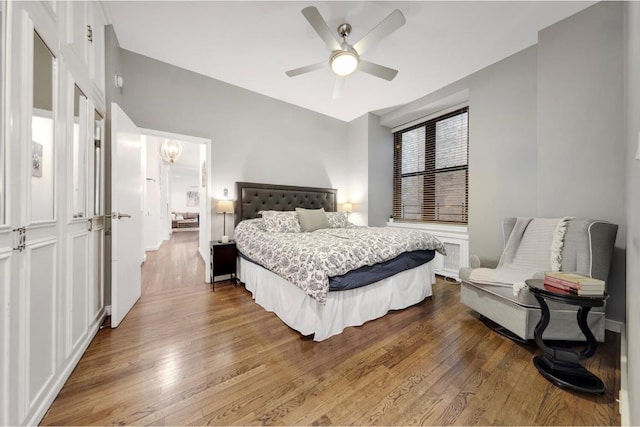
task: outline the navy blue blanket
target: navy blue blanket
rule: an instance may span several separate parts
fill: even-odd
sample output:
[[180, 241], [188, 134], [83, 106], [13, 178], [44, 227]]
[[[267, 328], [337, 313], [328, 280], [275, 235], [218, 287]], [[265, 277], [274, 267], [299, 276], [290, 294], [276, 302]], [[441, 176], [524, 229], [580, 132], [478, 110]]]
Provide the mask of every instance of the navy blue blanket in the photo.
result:
[[364, 266], [340, 276], [329, 277], [329, 290], [334, 291], [347, 290], [356, 288], [367, 285], [392, 276], [400, 272], [417, 267], [430, 261], [435, 257], [435, 250], [416, 250], [418, 251], [406, 252], [401, 254], [397, 257], [387, 261], [369, 266]]
[[[416, 250], [418, 251], [406, 252], [401, 254], [397, 257], [387, 261], [369, 266], [364, 266], [348, 272], [343, 275], [329, 278], [329, 291], [337, 291], [353, 289], [364, 286], [392, 276], [400, 272], [417, 267], [430, 261], [435, 257], [435, 250]], [[253, 263], [260, 265], [243, 254], [239, 251], [239, 256]]]

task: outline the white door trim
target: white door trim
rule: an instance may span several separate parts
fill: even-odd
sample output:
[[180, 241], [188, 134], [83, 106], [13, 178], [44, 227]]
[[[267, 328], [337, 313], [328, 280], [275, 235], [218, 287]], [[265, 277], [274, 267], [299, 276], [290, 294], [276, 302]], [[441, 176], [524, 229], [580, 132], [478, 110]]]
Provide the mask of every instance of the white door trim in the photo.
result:
[[[206, 212], [211, 212], [211, 188], [212, 184], [211, 179], [212, 175], [211, 171], [212, 163], [212, 139], [187, 135], [144, 128], [139, 128], [142, 134], [146, 135], [178, 140], [191, 143], [202, 144], [206, 146], [207, 158], [207, 185], [205, 189], [204, 206]], [[210, 264], [207, 258], [202, 254], [209, 254], [209, 250], [208, 243], [211, 239], [211, 214], [205, 217], [200, 219], [199, 242], [204, 241], [201, 236], [204, 236], [207, 243], [207, 247], [203, 247], [199, 243], [198, 250], [203, 259], [205, 267], [205, 282], [210, 284]]]

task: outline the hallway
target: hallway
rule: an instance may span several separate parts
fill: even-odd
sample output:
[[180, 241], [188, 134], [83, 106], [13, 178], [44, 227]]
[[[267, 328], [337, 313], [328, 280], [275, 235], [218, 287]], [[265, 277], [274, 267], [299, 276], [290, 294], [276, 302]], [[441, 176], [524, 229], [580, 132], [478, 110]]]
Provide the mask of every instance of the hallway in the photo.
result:
[[198, 231], [172, 232], [170, 240], [164, 242], [158, 251], [146, 251], [146, 260], [142, 266], [142, 296], [172, 290], [187, 288], [193, 290], [207, 285], [204, 280], [204, 262], [198, 252]]

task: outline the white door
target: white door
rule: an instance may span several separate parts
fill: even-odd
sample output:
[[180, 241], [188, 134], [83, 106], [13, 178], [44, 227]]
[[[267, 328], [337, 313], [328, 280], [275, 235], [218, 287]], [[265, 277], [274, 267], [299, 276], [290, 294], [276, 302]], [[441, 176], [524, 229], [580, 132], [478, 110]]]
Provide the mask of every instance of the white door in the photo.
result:
[[66, 92], [73, 95], [66, 108], [68, 116], [74, 118], [67, 122], [67, 156], [66, 160], [67, 186], [66, 208], [64, 218], [66, 222], [65, 233], [65, 242], [66, 274], [64, 280], [68, 293], [65, 303], [66, 330], [70, 335], [67, 345], [66, 353], [77, 347], [82, 341], [86, 340], [91, 322], [88, 303], [92, 289], [91, 258], [91, 237], [89, 219], [91, 218], [88, 207], [91, 195], [89, 185], [89, 166], [88, 155], [93, 141], [90, 123], [90, 107], [88, 98], [69, 73], [67, 81]]
[[[65, 291], [62, 281], [65, 273], [62, 261], [64, 254], [64, 204], [66, 189], [64, 148], [65, 126], [62, 115], [65, 98], [60, 94], [65, 88], [59, 77], [65, 75], [63, 62], [51, 49], [59, 44], [56, 29], [46, 23], [33, 3], [19, 3], [10, 8], [12, 26], [9, 32], [8, 59], [13, 80], [8, 86], [5, 147], [8, 163], [5, 186], [9, 189], [0, 245], [0, 273], [3, 277], [3, 322], [9, 320], [4, 327], [3, 361], [2, 394], [7, 395], [0, 409], [0, 419], [8, 424], [34, 424], [41, 407], [50, 401], [60, 360], [64, 358], [63, 335], [65, 327], [62, 317]], [[16, 60], [15, 52], [21, 52], [20, 61]]]
[[117, 327], [141, 295], [141, 269], [143, 249], [143, 225], [142, 221], [143, 205], [142, 154], [141, 134], [138, 128], [117, 104], [111, 103], [111, 187], [112, 191], [111, 202], [112, 209], [111, 218], [112, 259], [111, 290], [111, 327]]

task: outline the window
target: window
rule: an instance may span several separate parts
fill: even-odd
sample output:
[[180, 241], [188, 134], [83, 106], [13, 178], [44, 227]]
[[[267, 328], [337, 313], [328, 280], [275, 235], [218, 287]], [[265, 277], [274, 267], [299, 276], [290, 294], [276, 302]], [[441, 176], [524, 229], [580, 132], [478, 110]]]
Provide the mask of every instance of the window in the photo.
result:
[[394, 178], [393, 215], [395, 219], [402, 221], [422, 221], [466, 224], [468, 219], [468, 106], [394, 133]]

